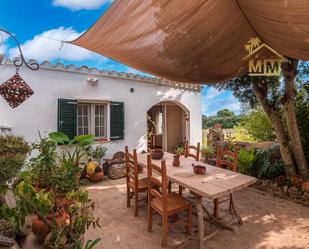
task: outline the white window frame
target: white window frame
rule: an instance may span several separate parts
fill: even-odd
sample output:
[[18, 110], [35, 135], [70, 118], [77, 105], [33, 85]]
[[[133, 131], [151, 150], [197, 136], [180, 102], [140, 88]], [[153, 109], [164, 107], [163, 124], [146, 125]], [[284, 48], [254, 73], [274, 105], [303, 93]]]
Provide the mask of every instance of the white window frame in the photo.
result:
[[[87, 105], [88, 107], [88, 114], [89, 112], [88, 119], [88, 124], [89, 124], [88, 128], [89, 134], [93, 134], [95, 137], [95, 106], [99, 105], [103, 105], [104, 107], [104, 136], [96, 137], [94, 138], [97, 140], [104, 139], [108, 139], [110, 135], [110, 108], [110, 103], [106, 101], [102, 101], [84, 100], [77, 100], [77, 107], [80, 105]], [[79, 134], [78, 117], [78, 112], [77, 114], [77, 135], [81, 135]]]
[[[77, 106], [77, 122], [76, 120], [77, 124], [77, 135], [84, 135], [84, 130], [85, 126], [84, 125], [80, 127], [79, 124], [79, 115], [80, 117], [78, 110], [80, 106], [85, 106], [87, 107], [88, 119], [88, 133], [91, 133], [91, 121], [90, 119], [91, 115], [90, 104], [86, 103], [78, 103]], [[81, 128], [83, 129], [83, 133], [81, 134], [79, 133], [79, 129]], [[84, 118], [83, 114], [82, 116], [82, 120]], [[83, 124], [83, 121], [82, 122]]]

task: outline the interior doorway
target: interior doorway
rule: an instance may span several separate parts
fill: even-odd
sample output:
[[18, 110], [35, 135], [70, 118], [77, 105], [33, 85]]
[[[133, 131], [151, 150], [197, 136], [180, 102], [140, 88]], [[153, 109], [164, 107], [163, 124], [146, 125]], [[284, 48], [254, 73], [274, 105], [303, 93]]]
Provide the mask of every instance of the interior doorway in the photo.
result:
[[157, 104], [150, 108], [147, 113], [148, 135], [148, 149], [161, 149], [168, 152], [174, 152], [177, 147], [183, 144], [185, 140], [189, 140], [189, 113], [187, 109], [178, 103], [174, 102], [165, 101]]

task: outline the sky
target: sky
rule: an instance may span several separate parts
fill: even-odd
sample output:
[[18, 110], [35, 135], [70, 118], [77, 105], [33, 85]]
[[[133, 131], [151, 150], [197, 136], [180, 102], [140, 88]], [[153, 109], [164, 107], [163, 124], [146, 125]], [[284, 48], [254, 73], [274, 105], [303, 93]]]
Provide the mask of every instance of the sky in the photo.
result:
[[[64, 64], [74, 64], [78, 66], [85, 65], [89, 67], [96, 67], [100, 69], [113, 70], [122, 72], [141, 73], [134, 69], [82, 48], [76, 46], [61, 42], [62, 40], [67, 41], [74, 40], [90, 27], [107, 9], [113, 0], [11, 0], [0, 0], [0, 27], [11, 32], [16, 36], [20, 43], [26, 59], [35, 59], [39, 61], [49, 60], [54, 63], [60, 62]], [[237, 114], [240, 112], [240, 104], [233, 96], [231, 92], [227, 91], [219, 92], [212, 87], [205, 86], [202, 91], [202, 103], [204, 115], [215, 115], [218, 110], [227, 108], [233, 111]], [[18, 56], [18, 52], [12, 39], [8, 39], [4, 34], [2, 43], [0, 35], [0, 54], [5, 54], [11, 59]]]

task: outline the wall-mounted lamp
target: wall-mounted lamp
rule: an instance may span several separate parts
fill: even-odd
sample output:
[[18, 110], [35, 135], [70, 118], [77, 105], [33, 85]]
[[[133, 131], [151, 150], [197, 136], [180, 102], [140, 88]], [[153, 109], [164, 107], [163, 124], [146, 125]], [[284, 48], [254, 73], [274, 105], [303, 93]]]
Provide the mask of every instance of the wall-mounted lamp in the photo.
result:
[[87, 81], [90, 85], [95, 86], [97, 85], [99, 80], [96, 78], [87, 78]]

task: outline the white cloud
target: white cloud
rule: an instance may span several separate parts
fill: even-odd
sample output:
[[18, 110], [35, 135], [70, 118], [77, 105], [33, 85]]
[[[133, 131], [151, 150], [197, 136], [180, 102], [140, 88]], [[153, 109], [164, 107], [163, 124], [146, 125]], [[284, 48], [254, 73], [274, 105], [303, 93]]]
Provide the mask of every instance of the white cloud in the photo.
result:
[[[70, 41], [75, 39], [80, 36], [83, 32], [79, 33], [71, 28], [58, 27], [60, 28], [48, 30], [40, 34], [34, 36], [32, 40], [29, 40], [22, 44], [21, 45], [22, 50], [26, 59], [34, 59], [39, 61], [60, 59], [73, 61], [90, 60], [104, 61], [106, 58], [92, 52], [83, 48], [73, 45], [65, 43], [61, 43], [62, 40], [66, 41]], [[20, 55], [17, 47], [16, 47], [9, 50], [9, 57], [13, 58]]]
[[4, 43], [8, 40], [9, 36], [7, 34], [0, 31], [0, 54], [5, 54], [8, 48], [8, 46]]
[[64, 7], [74, 11], [85, 9], [87, 10], [96, 9], [100, 8], [103, 4], [112, 2], [114, 0], [53, 0], [52, 5], [55, 6], [60, 7]]
[[213, 99], [222, 94], [222, 92], [220, 92], [216, 89], [213, 87], [209, 87], [206, 92], [205, 98], [208, 100]]
[[215, 115], [216, 115], [217, 111], [221, 110], [226, 108], [232, 111], [236, 114], [239, 114], [241, 107], [239, 101], [234, 97], [230, 91], [220, 91], [220, 92], [213, 87], [205, 87], [202, 92], [202, 110], [203, 114], [208, 116]]

